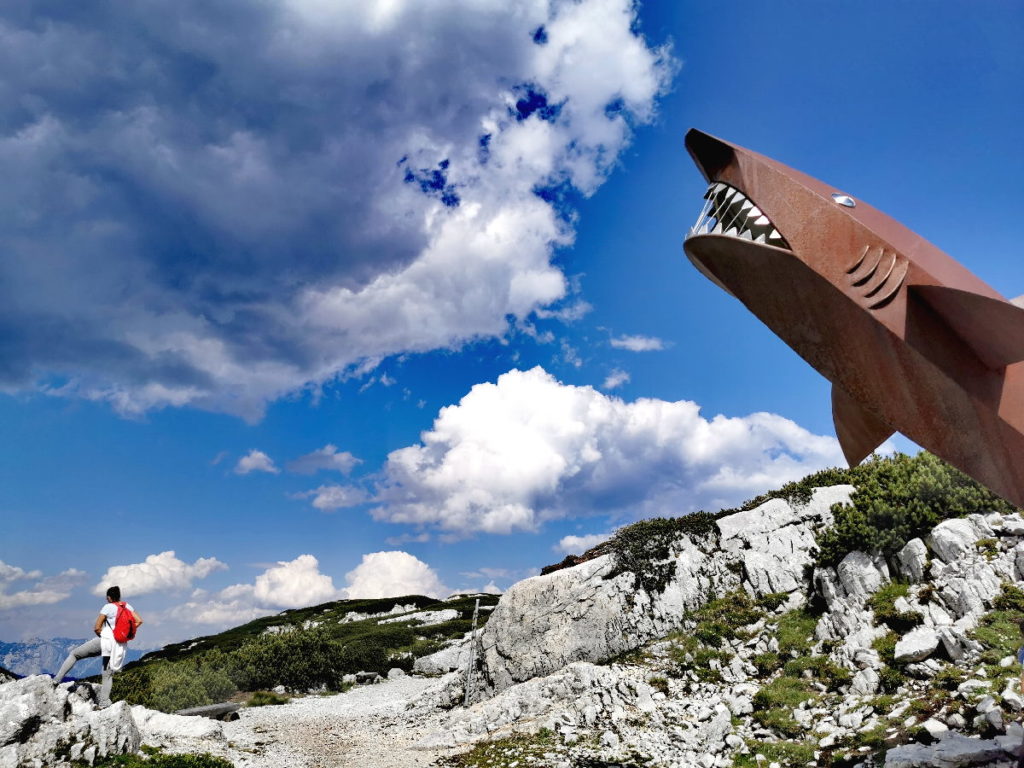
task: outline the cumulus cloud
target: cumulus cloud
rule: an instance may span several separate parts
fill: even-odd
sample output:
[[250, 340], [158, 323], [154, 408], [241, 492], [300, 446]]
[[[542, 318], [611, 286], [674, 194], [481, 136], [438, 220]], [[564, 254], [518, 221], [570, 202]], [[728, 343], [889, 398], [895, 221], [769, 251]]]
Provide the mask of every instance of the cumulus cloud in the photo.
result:
[[283, 609], [304, 607], [344, 597], [336, 588], [330, 576], [320, 572], [318, 559], [310, 554], [303, 554], [290, 561], [280, 561], [257, 576], [253, 584], [234, 584], [208, 596], [205, 592], [194, 593], [190, 601], [168, 611], [170, 617], [183, 622], [223, 626], [240, 623], [278, 612]]
[[567, 555], [573, 554], [576, 555], [581, 554], [594, 547], [608, 540], [614, 534], [610, 533], [605, 533], [601, 534], [592, 534], [580, 536], [574, 535], [568, 535], [561, 538], [557, 544], [553, 546], [553, 550], [559, 553]]
[[338, 452], [336, 445], [328, 444], [323, 447], [288, 463], [287, 467], [289, 471], [294, 473], [310, 475], [322, 470], [340, 472], [346, 475], [362, 461], [347, 451]]
[[[17, 566], [9, 565], [0, 560], [0, 611], [36, 605], [57, 603], [69, 597], [72, 590], [83, 582], [86, 576], [82, 570], [68, 569], [54, 576], [44, 578], [40, 570], [27, 571]], [[10, 592], [10, 586], [17, 581], [35, 581], [36, 583], [26, 588]]]
[[614, 337], [610, 340], [610, 345], [614, 348], [619, 349], [623, 349], [634, 352], [654, 351], [658, 351], [665, 348], [665, 343], [660, 338], [638, 335], [622, 335], [624, 336]]
[[295, 494], [293, 498], [305, 498], [312, 497], [312, 506], [323, 511], [328, 512], [338, 509], [356, 506], [369, 500], [368, 494], [362, 489], [354, 486], [332, 485], [323, 485], [310, 491]]
[[360, 564], [346, 575], [347, 587], [343, 590], [347, 599], [379, 598], [417, 594], [441, 598], [450, 592], [431, 567], [411, 554], [401, 551], [383, 551], [364, 555]]
[[458, 404], [443, 408], [420, 442], [392, 452], [386, 461], [373, 515], [380, 520], [434, 527], [457, 534], [477, 532], [501, 533], [536, 530], [546, 520], [572, 516], [613, 513], [626, 516], [679, 515], [701, 508], [715, 509], [735, 503], [826, 466], [840, 464], [843, 458], [835, 438], [815, 435], [788, 419], [767, 412], [740, 417], [703, 417], [696, 402], [644, 399], [628, 402], [587, 387], [564, 385], [539, 367], [527, 371], [513, 370], [499, 377], [496, 383], [476, 384]]
[[238, 460], [234, 469], [235, 474], [246, 475], [252, 472], [261, 472], [273, 474], [278, 474], [280, 471], [270, 457], [262, 451], [254, 449]]
[[[0, 172], [7, 181], [0, 194], [0, 390], [38, 388], [50, 393], [107, 401], [124, 414], [185, 404], [259, 419], [267, 400], [344, 375], [367, 372], [388, 355], [457, 346], [466, 340], [497, 335], [567, 296], [567, 279], [551, 259], [554, 248], [572, 242], [574, 218], [564, 200], [596, 191], [630, 141], [631, 127], [649, 121], [675, 66], [667, 50], [650, 46], [636, 31], [634, 0], [389, 3], [383, 4], [155, 0], [142, 5], [100, 0], [84, 15], [72, 4], [0, 8]], [[568, 319], [585, 310], [578, 303], [564, 311]]]
[[194, 581], [205, 578], [215, 571], [226, 570], [227, 566], [213, 557], [197, 559], [194, 563], [190, 564], [177, 558], [174, 551], [167, 551], [157, 554], [149, 555], [144, 562], [110, 567], [93, 589], [93, 594], [103, 596], [108, 587], [114, 585], [120, 586], [122, 593], [129, 597], [160, 591], [174, 591], [190, 589]]
[[608, 374], [602, 385], [602, 389], [609, 390], [616, 389], [630, 381], [630, 376], [628, 372], [619, 369], [615, 369]]

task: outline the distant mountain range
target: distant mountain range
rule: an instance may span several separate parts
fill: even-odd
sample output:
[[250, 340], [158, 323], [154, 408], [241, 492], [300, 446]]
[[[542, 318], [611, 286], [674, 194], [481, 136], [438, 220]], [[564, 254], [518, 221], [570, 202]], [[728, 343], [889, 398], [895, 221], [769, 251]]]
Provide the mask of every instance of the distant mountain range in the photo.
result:
[[[86, 641], [82, 638], [76, 639], [59, 637], [48, 639], [34, 638], [25, 642], [15, 643], [0, 642], [0, 666], [19, 675], [54, 674], [72, 649]], [[71, 671], [70, 676], [82, 678], [101, 673], [101, 659], [97, 657], [79, 662]], [[129, 647], [127, 654], [127, 661], [136, 660], [146, 653], [148, 649], [136, 649]]]

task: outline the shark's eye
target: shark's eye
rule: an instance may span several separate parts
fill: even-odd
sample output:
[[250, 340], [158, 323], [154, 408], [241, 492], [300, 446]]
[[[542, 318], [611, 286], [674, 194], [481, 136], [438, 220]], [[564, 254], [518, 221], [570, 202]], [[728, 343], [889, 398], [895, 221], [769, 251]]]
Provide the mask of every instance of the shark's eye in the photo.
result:
[[831, 198], [838, 204], [847, 207], [852, 208], [856, 207], [856, 201], [851, 197], [847, 195], [839, 193], [832, 193]]

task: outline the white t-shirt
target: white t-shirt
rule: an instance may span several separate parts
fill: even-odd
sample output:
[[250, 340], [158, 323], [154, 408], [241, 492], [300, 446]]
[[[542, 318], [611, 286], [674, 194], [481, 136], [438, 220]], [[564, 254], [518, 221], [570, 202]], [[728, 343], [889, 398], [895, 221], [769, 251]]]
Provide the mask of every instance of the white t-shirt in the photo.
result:
[[[127, 643], [119, 643], [114, 640], [113, 630], [118, 610], [117, 604], [111, 603], [106, 603], [100, 612], [105, 618], [101, 631], [101, 655], [110, 657], [109, 668], [114, 671], [120, 670], [123, 665], [126, 653]], [[125, 603], [127, 610], [134, 612], [133, 606]]]

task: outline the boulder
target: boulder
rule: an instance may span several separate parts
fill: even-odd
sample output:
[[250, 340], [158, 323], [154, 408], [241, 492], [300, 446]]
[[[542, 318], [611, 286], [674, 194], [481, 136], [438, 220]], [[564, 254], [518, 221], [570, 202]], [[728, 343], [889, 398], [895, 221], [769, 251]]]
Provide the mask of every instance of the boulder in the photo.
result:
[[394, 680], [402, 678], [406, 676], [405, 671], [400, 668], [395, 667], [390, 669], [387, 675], [387, 679]]
[[877, 562], [864, 552], [854, 551], [846, 555], [837, 567], [838, 578], [847, 596], [863, 600], [872, 595], [884, 584], [888, 582], [888, 574], [880, 568]]
[[900, 574], [912, 581], [922, 581], [925, 577], [925, 570], [928, 554], [928, 550], [923, 540], [919, 538], [913, 538], [897, 553]]
[[884, 765], [888, 768], [917, 768], [921, 767], [952, 768], [988, 764], [1005, 756], [1005, 751], [998, 741], [966, 737], [956, 733], [950, 733], [939, 741], [929, 746], [917, 744], [898, 746], [888, 751]]
[[901, 663], [921, 661], [931, 655], [938, 647], [940, 640], [938, 635], [934, 629], [925, 626], [916, 628], [900, 638], [895, 647], [895, 661]]
[[141, 706], [135, 706], [130, 709], [144, 744], [157, 746], [180, 739], [212, 740], [224, 740], [223, 725], [221, 721], [199, 716], [185, 716], [154, 711]]
[[851, 685], [850, 691], [852, 694], [864, 696], [872, 695], [877, 692], [879, 685], [879, 674], [871, 666], [858, 671], [854, 676]]
[[418, 674], [433, 675], [444, 674], [451, 671], [466, 668], [469, 660], [470, 640], [464, 640], [431, 654], [417, 658], [413, 664], [413, 672]]
[[926, 538], [931, 549], [941, 560], [948, 564], [953, 562], [966, 553], [974, 551], [976, 541], [982, 537], [973, 523], [969, 520], [960, 518], [943, 521], [937, 525]]

